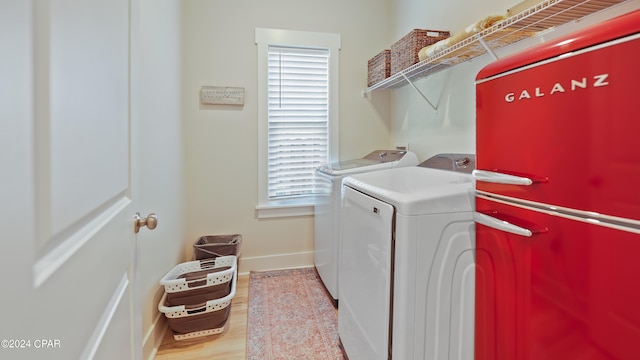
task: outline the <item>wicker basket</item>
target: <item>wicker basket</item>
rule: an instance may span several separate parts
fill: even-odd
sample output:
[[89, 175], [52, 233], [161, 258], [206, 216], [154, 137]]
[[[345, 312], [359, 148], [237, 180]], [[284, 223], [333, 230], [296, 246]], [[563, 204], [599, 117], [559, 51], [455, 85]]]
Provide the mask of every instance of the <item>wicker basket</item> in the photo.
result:
[[395, 74], [419, 62], [418, 53], [423, 47], [434, 44], [439, 41], [447, 38], [451, 35], [449, 31], [432, 30], [414, 29], [391, 46], [391, 61], [391, 75]]
[[381, 52], [368, 61], [368, 77], [367, 86], [371, 86], [389, 77], [391, 68], [391, 55], [390, 50], [386, 49]]

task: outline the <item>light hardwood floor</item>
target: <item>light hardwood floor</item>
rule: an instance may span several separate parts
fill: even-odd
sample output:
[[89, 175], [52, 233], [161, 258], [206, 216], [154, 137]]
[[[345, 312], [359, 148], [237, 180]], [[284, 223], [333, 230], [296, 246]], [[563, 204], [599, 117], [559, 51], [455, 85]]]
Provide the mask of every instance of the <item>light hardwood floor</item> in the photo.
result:
[[177, 341], [173, 339], [173, 335], [169, 329], [167, 332], [154, 359], [158, 360], [246, 360], [246, 354], [247, 317], [248, 301], [249, 274], [238, 276], [238, 281], [236, 287], [236, 294], [232, 301], [231, 312], [225, 332], [221, 334], [195, 339]]

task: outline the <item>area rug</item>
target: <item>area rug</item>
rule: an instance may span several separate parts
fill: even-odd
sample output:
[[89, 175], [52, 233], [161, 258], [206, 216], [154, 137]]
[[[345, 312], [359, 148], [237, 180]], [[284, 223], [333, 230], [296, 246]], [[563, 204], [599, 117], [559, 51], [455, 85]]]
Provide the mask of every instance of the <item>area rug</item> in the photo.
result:
[[338, 346], [337, 321], [337, 312], [317, 273], [315, 268], [304, 268], [250, 273], [247, 336], [247, 360], [343, 360], [342, 352]]

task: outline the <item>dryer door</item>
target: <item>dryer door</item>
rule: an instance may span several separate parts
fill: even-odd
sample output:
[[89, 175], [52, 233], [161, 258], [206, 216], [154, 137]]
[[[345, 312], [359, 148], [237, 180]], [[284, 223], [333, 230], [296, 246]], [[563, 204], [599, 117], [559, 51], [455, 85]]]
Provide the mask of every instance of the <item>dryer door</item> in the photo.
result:
[[350, 359], [378, 359], [385, 360], [389, 358], [391, 296], [393, 292], [391, 281], [393, 268], [392, 264], [393, 234], [394, 208], [389, 204], [380, 201], [344, 185], [342, 207], [342, 248], [339, 286], [340, 300], [340, 307], [338, 323], [339, 335], [345, 350]]

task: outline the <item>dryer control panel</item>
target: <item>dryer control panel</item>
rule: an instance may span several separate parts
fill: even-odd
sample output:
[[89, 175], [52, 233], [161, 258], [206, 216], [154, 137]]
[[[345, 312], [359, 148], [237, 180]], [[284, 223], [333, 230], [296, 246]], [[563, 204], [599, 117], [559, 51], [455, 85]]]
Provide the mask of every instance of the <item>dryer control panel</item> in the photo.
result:
[[449, 153], [445, 154], [438, 154], [422, 162], [418, 166], [422, 167], [467, 173], [471, 173], [475, 168], [475, 154], [466, 154]]

